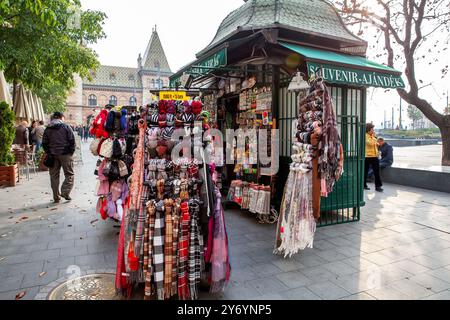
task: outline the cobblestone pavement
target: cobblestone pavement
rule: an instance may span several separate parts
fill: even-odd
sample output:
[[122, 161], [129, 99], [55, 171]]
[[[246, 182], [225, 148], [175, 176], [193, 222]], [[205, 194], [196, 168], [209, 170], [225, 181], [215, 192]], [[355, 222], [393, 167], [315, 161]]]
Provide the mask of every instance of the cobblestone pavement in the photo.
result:
[[[289, 259], [272, 255], [276, 226], [259, 224], [248, 214], [230, 210], [226, 212], [226, 221], [231, 244], [232, 274], [231, 283], [223, 294], [213, 296], [201, 295], [206, 299], [377, 299], [450, 299], [450, 196], [446, 194], [393, 185], [386, 185], [384, 194], [367, 193], [367, 207], [362, 209], [362, 222], [322, 228], [317, 231], [315, 247]], [[23, 299], [44, 299], [50, 290], [73, 272], [77, 272], [81, 275], [101, 271], [115, 271], [118, 229], [116, 224], [110, 221], [101, 221], [95, 212], [96, 198], [93, 194], [96, 183], [93, 173], [96, 160], [88, 154], [88, 145], [84, 144], [84, 164], [76, 167], [76, 186], [72, 202], [55, 205], [50, 203], [51, 198], [48, 173], [38, 173], [29, 181], [22, 181], [16, 188], [0, 189], [0, 299], [15, 299], [17, 293], [27, 291]]]

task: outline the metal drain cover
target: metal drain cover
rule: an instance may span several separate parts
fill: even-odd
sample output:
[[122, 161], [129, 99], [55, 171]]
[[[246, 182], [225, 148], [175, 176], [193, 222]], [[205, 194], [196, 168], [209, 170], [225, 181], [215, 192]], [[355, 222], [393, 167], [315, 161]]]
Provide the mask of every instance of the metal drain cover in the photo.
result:
[[115, 274], [96, 274], [88, 275], [69, 280], [63, 283], [52, 290], [48, 296], [47, 300], [119, 300], [122, 298], [118, 295], [116, 295], [115, 284]]

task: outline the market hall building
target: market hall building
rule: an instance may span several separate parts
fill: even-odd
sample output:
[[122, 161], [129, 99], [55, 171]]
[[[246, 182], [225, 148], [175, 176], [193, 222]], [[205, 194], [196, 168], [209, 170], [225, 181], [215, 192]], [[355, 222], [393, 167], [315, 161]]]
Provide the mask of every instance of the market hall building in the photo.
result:
[[169, 86], [169, 78], [173, 73], [170, 68], [166, 55], [156, 28], [156, 26], [152, 31], [151, 37], [143, 57], [140, 53], [137, 62], [137, 68], [133, 68], [101, 65], [97, 71], [91, 73], [92, 81], [75, 76], [76, 85], [72, 90], [67, 100], [66, 113], [66, 121], [72, 125], [86, 125], [88, 117], [108, 104], [119, 106], [142, 106], [151, 102], [150, 90], [156, 90]]
[[[321, 215], [319, 226], [360, 221], [360, 208], [364, 206], [363, 179], [365, 153], [366, 87], [404, 88], [401, 72], [366, 59], [368, 44], [348, 30], [336, 9], [325, 0], [248, 0], [224, 19], [211, 43], [196, 55], [197, 59], [171, 76], [171, 87], [181, 90], [187, 82], [189, 89], [199, 89], [212, 110], [217, 109], [216, 120], [225, 137], [225, 130], [241, 128], [250, 122], [253, 128], [255, 123], [259, 128], [279, 129], [279, 173], [267, 176], [263, 174], [261, 165], [249, 166], [225, 165], [222, 169], [224, 191], [228, 190], [228, 200], [242, 206], [246, 199], [243, 190], [250, 183], [268, 189], [271, 194], [271, 207], [279, 209], [293, 153], [293, 124], [299, 115], [299, 104], [308, 92], [301, 84], [313, 77], [324, 79], [331, 93], [344, 152], [344, 173], [333, 192], [321, 201]], [[227, 141], [227, 146], [232, 147], [236, 142]]]

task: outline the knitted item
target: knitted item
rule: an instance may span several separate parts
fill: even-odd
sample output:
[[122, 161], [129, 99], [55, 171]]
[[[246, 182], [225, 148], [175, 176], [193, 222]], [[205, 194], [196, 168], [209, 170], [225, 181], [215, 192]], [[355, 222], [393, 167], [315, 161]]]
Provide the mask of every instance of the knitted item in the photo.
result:
[[181, 300], [188, 300], [190, 296], [189, 294], [188, 279], [188, 269], [189, 247], [189, 223], [190, 219], [189, 212], [189, 207], [187, 202], [183, 202], [180, 207], [181, 212], [181, 216], [179, 246], [178, 254], [179, 258], [178, 273], [178, 298]]
[[174, 202], [171, 198], [164, 201], [165, 213], [165, 228], [164, 251], [164, 289], [165, 299], [170, 299], [172, 295], [172, 271], [174, 258], [173, 241], [173, 227], [172, 214]]

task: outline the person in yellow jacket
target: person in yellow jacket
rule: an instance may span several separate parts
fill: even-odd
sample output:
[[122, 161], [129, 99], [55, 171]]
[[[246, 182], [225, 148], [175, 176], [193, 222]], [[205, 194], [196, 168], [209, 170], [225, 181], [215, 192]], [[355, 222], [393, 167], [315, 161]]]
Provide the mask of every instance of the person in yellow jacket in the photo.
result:
[[377, 137], [376, 138], [373, 124], [366, 124], [366, 152], [365, 167], [364, 182], [364, 186], [365, 190], [370, 190], [367, 184], [369, 168], [372, 167], [373, 173], [374, 171], [376, 191], [383, 192], [382, 186], [383, 186], [380, 175], [380, 167], [378, 155], [379, 154]]

